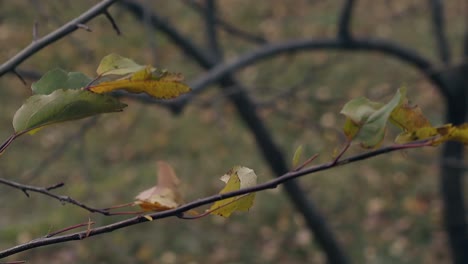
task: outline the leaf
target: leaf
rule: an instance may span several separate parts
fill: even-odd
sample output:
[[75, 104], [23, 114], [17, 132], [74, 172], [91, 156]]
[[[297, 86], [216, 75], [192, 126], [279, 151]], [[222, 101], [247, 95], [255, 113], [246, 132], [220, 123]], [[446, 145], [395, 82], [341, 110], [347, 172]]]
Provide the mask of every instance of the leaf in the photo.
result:
[[463, 143], [463, 144], [468, 145], [468, 123], [464, 123], [455, 128], [455, 130], [453, 130], [450, 136], [450, 140], [451, 140]]
[[103, 113], [116, 112], [122, 111], [126, 105], [122, 103], [117, 99], [110, 96], [97, 94], [84, 90], [67, 90], [59, 89], [47, 95], [40, 94], [29, 97], [15, 114], [13, 120], [13, 126], [16, 132], [20, 132], [28, 130], [37, 128], [56, 123], [83, 118]]
[[[221, 177], [221, 180], [225, 182], [226, 186], [220, 191], [220, 194], [226, 193], [245, 188], [255, 186], [257, 183], [257, 176], [253, 170], [247, 167], [235, 166], [228, 173]], [[248, 211], [254, 203], [255, 193], [251, 193], [242, 196], [229, 198], [219, 201], [214, 203], [209, 210], [213, 214], [222, 216], [226, 218], [230, 216], [233, 212], [238, 211]]]
[[180, 75], [164, 73], [160, 76], [154, 76], [152, 68], [148, 66], [132, 74], [127, 78], [111, 81], [102, 82], [96, 85], [89, 87], [89, 90], [98, 93], [105, 93], [114, 91], [119, 89], [123, 89], [132, 93], [145, 93], [155, 98], [162, 99], [169, 99], [174, 98], [191, 91], [190, 87], [180, 81], [182, 79]]
[[113, 53], [104, 57], [101, 61], [99, 65], [97, 70], [97, 74], [102, 76], [109, 75], [126, 75], [140, 70], [146, 67], [144, 65], [140, 65], [136, 63], [132, 60]]
[[178, 189], [180, 182], [175, 173], [174, 169], [166, 162], [162, 161], [157, 161], [157, 176], [158, 178], [157, 185], [138, 194], [135, 199], [136, 199], [135, 204], [140, 206], [143, 210], [148, 211], [162, 211], [172, 209], [177, 207], [182, 203], [182, 199]]
[[362, 147], [367, 148], [373, 148], [380, 144], [384, 137], [387, 122], [392, 112], [400, 103], [404, 90], [400, 89], [391, 100], [391, 101], [384, 105], [376, 102], [373, 102], [363, 97], [352, 100], [345, 105], [341, 111], [341, 113], [347, 117], [345, 124], [344, 131], [349, 140], [356, 140], [360, 142]]
[[427, 127], [431, 127], [429, 120], [424, 116], [421, 109], [417, 106], [413, 106], [409, 105], [408, 101], [405, 97], [402, 103], [393, 110], [391, 114], [390, 121], [402, 130], [411, 132], [423, 128]]
[[299, 145], [295, 151], [294, 155], [293, 156], [292, 167], [295, 168], [298, 166], [303, 152], [303, 146], [301, 145]]
[[447, 124], [439, 127], [424, 127], [411, 132], [405, 132], [400, 134], [395, 141], [401, 144], [419, 140], [432, 139], [432, 146], [436, 146], [442, 143], [449, 141], [454, 141], [462, 143], [468, 146], [468, 123], [465, 123], [458, 126], [455, 126], [451, 124]]
[[50, 71], [45, 74], [36, 82], [31, 85], [31, 88], [34, 94], [41, 94], [46, 95], [51, 93], [56, 90], [61, 89], [78, 89], [84, 87], [91, 82], [92, 79], [80, 72], [70, 72], [68, 73], [61, 69], [57, 68]]
[[423, 127], [410, 132], [404, 132], [398, 135], [396, 139], [395, 138], [395, 142], [401, 144], [410, 142], [415, 141], [427, 139], [435, 137], [438, 135], [437, 128], [431, 127]]

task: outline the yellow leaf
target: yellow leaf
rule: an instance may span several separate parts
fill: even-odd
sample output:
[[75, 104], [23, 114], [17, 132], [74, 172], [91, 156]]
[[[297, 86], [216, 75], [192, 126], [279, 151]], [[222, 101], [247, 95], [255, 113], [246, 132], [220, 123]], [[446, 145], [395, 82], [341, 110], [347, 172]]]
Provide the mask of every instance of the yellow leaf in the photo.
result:
[[455, 128], [455, 130], [453, 130], [451, 136], [451, 140], [457, 141], [462, 143], [466, 145], [468, 145], [468, 123], [465, 123]]
[[352, 140], [357, 134], [359, 132], [360, 126], [361, 125], [356, 124], [351, 118], [347, 117], [344, 124], [343, 131], [348, 140]]
[[182, 199], [178, 189], [180, 182], [175, 173], [172, 167], [168, 163], [161, 161], [157, 161], [158, 179], [158, 184], [155, 186], [142, 192], [136, 196], [135, 204], [140, 206], [143, 210], [148, 211], [162, 211], [176, 208], [182, 203]]
[[[227, 174], [221, 177], [221, 180], [225, 182], [226, 186], [220, 191], [220, 194], [226, 193], [245, 188], [257, 185], [257, 177], [253, 170], [245, 167], [236, 166], [230, 170]], [[210, 208], [211, 214], [219, 215], [228, 218], [234, 211], [248, 211], [253, 204], [255, 196], [255, 192], [238, 197], [234, 197], [215, 202]]]
[[433, 138], [432, 146], [436, 146], [447, 141], [456, 141], [468, 145], [468, 123], [465, 123], [458, 126], [453, 126], [452, 124], [448, 124], [438, 127], [424, 127], [411, 132], [406, 132], [402, 133], [397, 137], [396, 142], [399, 143], [406, 143], [408, 142]]
[[397, 126], [403, 130], [411, 132], [424, 127], [430, 127], [431, 125], [427, 118], [423, 114], [421, 109], [417, 106], [412, 106], [408, 104], [408, 100], [405, 98], [402, 103], [393, 110], [390, 117], [390, 121]]
[[125, 90], [131, 93], [145, 93], [157, 99], [172, 99], [191, 91], [190, 87], [183, 83], [178, 81], [161, 79], [152, 79], [151, 72], [148, 77], [147, 67], [142, 70], [137, 72], [129, 78], [112, 81], [102, 82], [96, 85], [89, 87], [89, 90], [98, 94], [110, 92], [121, 89]]
[[410, 132], [404, 132], [398, 135], [396, 139], [395, 138], [395, 142], [401, 144], [420, 140], [429, 139], [437, 136], [438, 134], [437, 129], [433, 127], [423, 127]]

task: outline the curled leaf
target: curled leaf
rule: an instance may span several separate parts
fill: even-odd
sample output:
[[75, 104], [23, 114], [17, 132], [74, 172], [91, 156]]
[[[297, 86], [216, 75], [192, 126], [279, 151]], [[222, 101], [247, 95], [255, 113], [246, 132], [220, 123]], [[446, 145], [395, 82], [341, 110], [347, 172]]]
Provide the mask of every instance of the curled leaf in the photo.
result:
[[164, 73], [158, 76], [153, 70], [152, 66], [147, 66], [135, 72], [125, 78], [112, 81], [106, 81], [89, 87], [89, 90], [98, 93], [106, 93], [121, 89], [125, 90], [132, 93], [145, 93], [155, 98], [162, 99], [168, 99], [175, 98], [183, 94], [191, 91], [190, 87], [181, 82], [182, 78], [180, 75], [174, 74]]
[[340, 112], [347, 117], [344, 128], [344, 132], [349, 140], [356, 140], [360, 142], [362, 147], [367, 148], [373, 148], [379, 145], [384, 138], [387, 122], [392, 112], [400, 103], [401, 99], [405, 92], [404, 90], [400, 89], [391, 100], [391, 101], [384, 105], [376, 102], [373, 102], [363, 97], [352, 100], [346, 104]]
[[[245, 188], [255, 186], [257, 183], [257, 176], [253, 170], [247, 167], [235, 166], [226, 174], [221, 177], [221, 180], [227, 184], [220, 192], [220, 194], [226, 193]], [[211, 214], [214, 214], [222, 216], [226, 218], [230, 216], [233, 212], [238, 211], [248, 211], [254, 203], [255, 193], [251, 193], [238, 197], [234, 197], [215, 202], [210, 208]]]
[[148, 211], [162, 211], [172, 209], [178, 207], [182, 202], [181, 194], [178, 189], [180, 182], [175, 173], [174, 169], [166, 162], [162, 161], [157, 161], [157, 173], [158, 180], [157, 185], [138, 194], [135, 199], [136, 199], [135, 204], [140, 206], [143, 210]]

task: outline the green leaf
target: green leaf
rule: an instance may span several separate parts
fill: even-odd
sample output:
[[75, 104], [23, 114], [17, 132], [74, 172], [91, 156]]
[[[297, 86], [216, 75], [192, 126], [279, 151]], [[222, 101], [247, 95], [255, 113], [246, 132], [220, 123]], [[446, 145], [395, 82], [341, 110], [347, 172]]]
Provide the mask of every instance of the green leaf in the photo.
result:
[[69, 72], [69, 73], [59, 68], [55, 69], [50, 71], [43, 75], [40, 80], [32, 84], [31, 88], [34, 94], [42, 94], [46, 95], [51, 93], [56, 90], [61, 89], [78, 89], [86, 86], [92, 79], [82, 73], [78, 72]]
[[295, 168], [298, 166], [302, 156], [303, 150], [303, 146], [301, 145], [299, 145], [295, 151], [292, 162], [292, 167]]
[[109, 75], [125, 75], [141, 70], [146, 66], [137, 64], [133, 60], [126, 58], [114, 53], [113, 53], [104, 57], [101, 61], [99, 65], [97, 70], [97, 74], [102, 76]]
[[30, 97], [26, 101], [15, 114], [13, 120], [13, 126], [16, 132], [20, 132], [37, 128], [56, 123], [83, 118], [103, 113], [122, 111], [126, 104], [121, 103], [118, 99], [110, 96], [97, 94], [84, 90], [67, 90], [59, 89], [48, 95], [35, 95]]
[[400, 103], [404, 90], [399, 89], [390, 102], [382, 106], [380, 103], [373, 102], [363, 97], [348, 102], [343, 108], [341, 112], [343, 114], [347, 117], [347, 121], [344, 130], [349, 139], [360, 141], [363, 147], [368, 148], [373, 148], [380, 144], [384, 137], [387, 122], [392, 112]]

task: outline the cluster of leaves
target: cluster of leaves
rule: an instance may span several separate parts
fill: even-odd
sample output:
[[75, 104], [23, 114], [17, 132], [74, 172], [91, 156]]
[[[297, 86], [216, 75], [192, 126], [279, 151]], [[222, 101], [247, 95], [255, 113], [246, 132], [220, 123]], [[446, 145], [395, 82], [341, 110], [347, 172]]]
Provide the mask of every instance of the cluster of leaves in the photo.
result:
[[[115, 54], [111, 54], [103, 58], [97, 69], [97, 77], [93, 79], [79, 72], [66, 72], [60, 69], [52, 70], [31, 86], [33, 95], [25, 101], [13, 118], [13, 125], [15, 132], [7, 141], [0, 146], [0, 154], [17, 137], [26, 133], [33, 134], [45, 126], [66, 121], [79, 119], [99, 114], [122, 111], [127, 106], [111, 94], [116, 90], [124, 90], [130, 93], [145, 93], [157, 99], [172, 99], [190, 91], [189, 87], [183, 83], [183, 77], [179, 74], [159, 70], [149, 65], [140, 65], [129, 59]], [[410, 105], [404, 89], [400, 89], [388, 103], [384, 104], [362, 97], [349, 101], [340, 112], [347, 117], [343, 129], [349, 143], [357, 141], [365, 148], [374, 148], [381, 145], [389, 121], [403, 131], [396, 139], [397, 144], [423, 140], [434, 146], [449, 140], [453, 140], [468, 144], [468, 123], [457, 126], [448, 124], [438, 127], [432, 126], [419, 107]], [[144, 212], [162, 211], [177, 208], [184, 203], [179, 188], [180, 181], [174, 170], [168, 163], [160, 161], [157, 165], [158, 177], [157, 185], [146, 190], [137, 195], [134, 202], [129, 205], [138, 205]], [[228, 217], [235, 211], [244, 212], [249, 210], [254, 203], [255, 193], [250, 193], [241, 196], [233, 197], [215, 202], [205, 213], [200, 214], [195, 212], [193, 218], [197, 218], [212, 214]], [[222, 194], [257, 185], [257, 176], [252, 169], [236, 165], [220, 178], [227, 185], [219, 192]], [[299, 147], [294, 154], [293, 161], [294, 170], [300, 170], [309, 164], [317, 155], [313, 156], [301, 165], [299, 163], [303, 147]], [[347, 146], [336, 160], [346, 151]]]
[[342, 108], [341, 113], [346, 116], [346, 120], [343, 130], [349, 141], [355, 141], [360, 142], [361, 146], [365, 148], [374, 148], [380, 146], [384, 137], [388, 121], [403, 131], [395, 138], [395, 142], [401, 144], [416, 141], [426, 140], [430, 141], [430, 145], [435, 146], [448, 141], [458, 141], [468, 146], [468, 122], [457, 126], [450, 124], [437, 127], [432, 126], [428, 119], [424, 116], [420, 108], [415, 105], [411, 105], [406, 97], [406, 90], [403, 88], [398, 90], [392, 99], [386, 104], [372, 101], [364, 97], [357, 98], [350, 101]]
[[123, 103], [117, 98], [112, 96], [111, 92], [121, 89], [131, 93], [145, 93], [157, 99], [169, 99], [177, 97], [190, 91], [189, 87], [183, 83], [183, 77], [179, 74], [159, 70], [149, 65], [139, 65], [132, 60], [115, 54], [110, 54], [102, 59], [97, 70], [98, 75], [94, 80], [80, 72], [67, 72], [61, 69], [55, 69], [46, 73], [42, 78], [31, 85], [32, 96], [28, 98], [15, 114], [13, 120], [13, 125], [15, 133], [0, 146], [0, 155], [16, 137], [26, 133], [33, 134], [45, 126], [66, 121], [79, 119], [104, 113], [121, 112], [127, 105]]
[[[167, 162], [161, 161], [157, 161], [157, 184], [150, 188], [141, 192], [135, 197], [135, 201], [130, 205], [137, 205], [145, 212], [157, 212], [176, 208], [183, 204], [183, 199], [179, 189], [180, 182], [173, 168]], [[211, 214], [218, 215], [226, 218], [235, 212], [246, 212], [251, 208], [254, 202], [255, 193], [251, 193], [243, 196], [229, 198], [216, 202], [205, 212], [201, 214], [194, 211], [190, 212], [194, 215], [190, 218], [199, 218]], [[254, 186], [257, 184], [257, 176], [253, 170], [249, 168], [240, 166], [235, 166], [219, 179], [227, 185], [219, 192], [221, 194], [238, 190]]]

